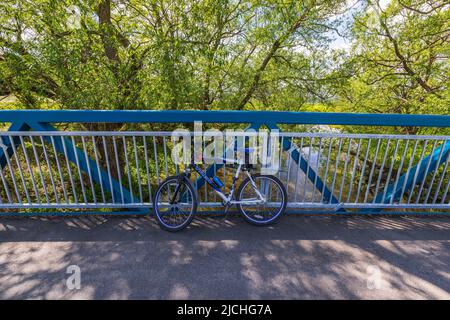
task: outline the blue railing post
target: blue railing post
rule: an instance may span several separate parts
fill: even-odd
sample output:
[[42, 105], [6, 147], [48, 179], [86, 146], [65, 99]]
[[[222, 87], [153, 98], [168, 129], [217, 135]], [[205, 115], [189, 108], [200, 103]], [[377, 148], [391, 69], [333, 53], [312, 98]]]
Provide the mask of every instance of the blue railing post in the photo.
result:
[[[13, 149], [11, 145], [11, 141], [5, 137], [1, 137], [0, 141], [2, 145], [0, 149], [0, 169], [2, 169], [6, 166], [7, 162], [7, 157], [10, 158], [13, 154]], [[30, 128], [28, 124], [23, 122], [16, 122], [12, 123], [8, 130], [9, 131], [28, 131]], [[17, 138], [13, 140], [16, 146], [20, 145], [20, 141]]]

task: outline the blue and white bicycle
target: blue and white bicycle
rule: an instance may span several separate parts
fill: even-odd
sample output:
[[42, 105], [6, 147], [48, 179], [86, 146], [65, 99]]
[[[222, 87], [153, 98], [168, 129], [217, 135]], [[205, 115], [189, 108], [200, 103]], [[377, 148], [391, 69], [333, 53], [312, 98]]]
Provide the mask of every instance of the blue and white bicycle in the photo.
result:
[[[247, 222], [258, 226], [271, 224], [278, 220], [285, 211], [287, 202], [287, 194], [283, 183], [276, 177], [272, 175], [252, 174], [252, 165], [246, 164], [242, 161], [238, 162], [237, 170], [233, 178], [232, 185], [228, 194], [221, 191], [224, 185], [216, 175], [210, 178], [192, 161], [186, 171], [176, 176], [169, 177], [161, 183], [155, 193], [153, 204], [158, 223], [162, 229], [169, 231], [178, 231], [187, 227], [193, 219], [197, 211], [198, 201], [197, 193], [190, 180], [191, 169], [195, 170], [212, 188], [222, 200], [225, 215], [232, 205], [237, 205], [239, 211]], [[235, 186], [242, 170], [247, 176], [241, 183], [235, 195]], [[248, 154], [254, 151], [246, 147], [243, 151], [248, 159]]]

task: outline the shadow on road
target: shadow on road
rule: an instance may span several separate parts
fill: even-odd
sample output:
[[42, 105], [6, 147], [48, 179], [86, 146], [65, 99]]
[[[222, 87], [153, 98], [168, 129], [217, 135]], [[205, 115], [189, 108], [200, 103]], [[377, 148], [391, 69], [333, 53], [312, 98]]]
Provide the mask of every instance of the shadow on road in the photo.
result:
[[[148, 298], [152, 299], [171, 298], [175, 299], [184, 298], [200, 299], [211, 298], [251, 299], [320, 298], [450, 298], [450, 217], [322, 216], [290, 216], [283, 219], [276, 225], [262, 228], [250, 226], [237, 216], [223, 222], [217, 218], [202, 218], [195, 221], [187, 230], [175, 234], [162, 231], [152, 218], [114, 217], [91, 216], [75, 218], [0, 218], [0, 298], [94, 298], [103, 299]], [[78, 265], [82, 272], [82, 286], [80, 290], [68, 290], [65, 283], [67, 277], [66, 268], [70, 265]]]
[[450, 217], [442, 216], [419, 217], [415, 216], [325, 216], [305, 216], [296, 217], [290, 216], [283, 219], [275, 225], [266, 227], [255, 227], [247, 224], [239, 217], [230, 217], [226, 220], [215, 217], [200, 217], [195, 220], [188, 229], [177, 233], [171, 233], [160, 230], [153, 217], [122, 217], [112, 216], [60, 217], [38, 218], [0, 218], [0, 242], [29, 241], [129, 241], [150, 240], [155, 241], [180, 240], [220, 240], [225, 239], [248, 240], [262, 237], [267, 240], [271, 239], [288, 240], [356, 240], [362, 235], [363, 239], [382, 240], [450, 240]]

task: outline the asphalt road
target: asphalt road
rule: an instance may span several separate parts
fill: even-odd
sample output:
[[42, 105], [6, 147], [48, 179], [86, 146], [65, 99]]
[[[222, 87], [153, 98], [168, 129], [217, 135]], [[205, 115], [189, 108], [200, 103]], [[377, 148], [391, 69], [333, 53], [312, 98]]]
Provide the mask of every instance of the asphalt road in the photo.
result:
[[[0, 218], [0, 299], [126, 299], [130, 298], [145, 299], [287, 299], [360, 299], [450, 299], [450, 217], [383, 217], [288, 216], [273, 227], [261, 228], [250, 226], [237, 216], [221, 223], [217, 218], [204, 218], [183, 232], [175, 234], [160, 231], [152, 218], [94, 217], [72, 218]], [[80, 289], [69, 289], [66, 283], [73, 284], [72, 264], [80, 268]]]

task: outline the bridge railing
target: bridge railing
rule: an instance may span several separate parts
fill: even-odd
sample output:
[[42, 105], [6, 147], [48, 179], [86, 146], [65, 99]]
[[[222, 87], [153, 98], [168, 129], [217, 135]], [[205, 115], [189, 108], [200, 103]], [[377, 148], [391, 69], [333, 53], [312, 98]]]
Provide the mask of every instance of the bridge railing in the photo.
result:
[[[150, 211], [154, 192], [161, 180], [184, 169], [172, 161], [171, 153], [175, 142], [170, 131], [146, 131], [83, 131], [57, 130], [51, 123], [142, 123], [147, 124], [201, 122], [206, 123], [237, 124], [244, 123], [254, 130], [263, 127], [276, 130], [281, 124], [298, 125], [333, 125], [444, 128], [450, 127], [450, 116], [433, 116], [309, 113], [276, 112], [196, 111], [0, 111], [0, 121], [10, 123], [9, 131], [0, 131], [0, 209], [3, 214], [33, 214], [40, 210], [55, 209], [57, 214], [62, 214], [61, 208], [72, 214], [91, 209], [121, 209], [120, 213], [146, 214]], [[446, 213], [450, 208], [450, 135], [430, 135], [346, 133], [319, 126], [318, 132], [280, 132], [277, 143], [280, 168], [275, 173], [287, 187], [290, 212], [301, 212], [372, 213], [399, 212]], [[202, 178], [193, 179], [203, 208], [210, 210], [221, 205], [218, 198]], [[234, 168], [219, 161], [211, 165], [204, 164], [204, 168], [210, 176], [215, 174], [225, 182], [226, 193]], [[213, 143], [213, 154], [226, 151], [226, 145]]]

